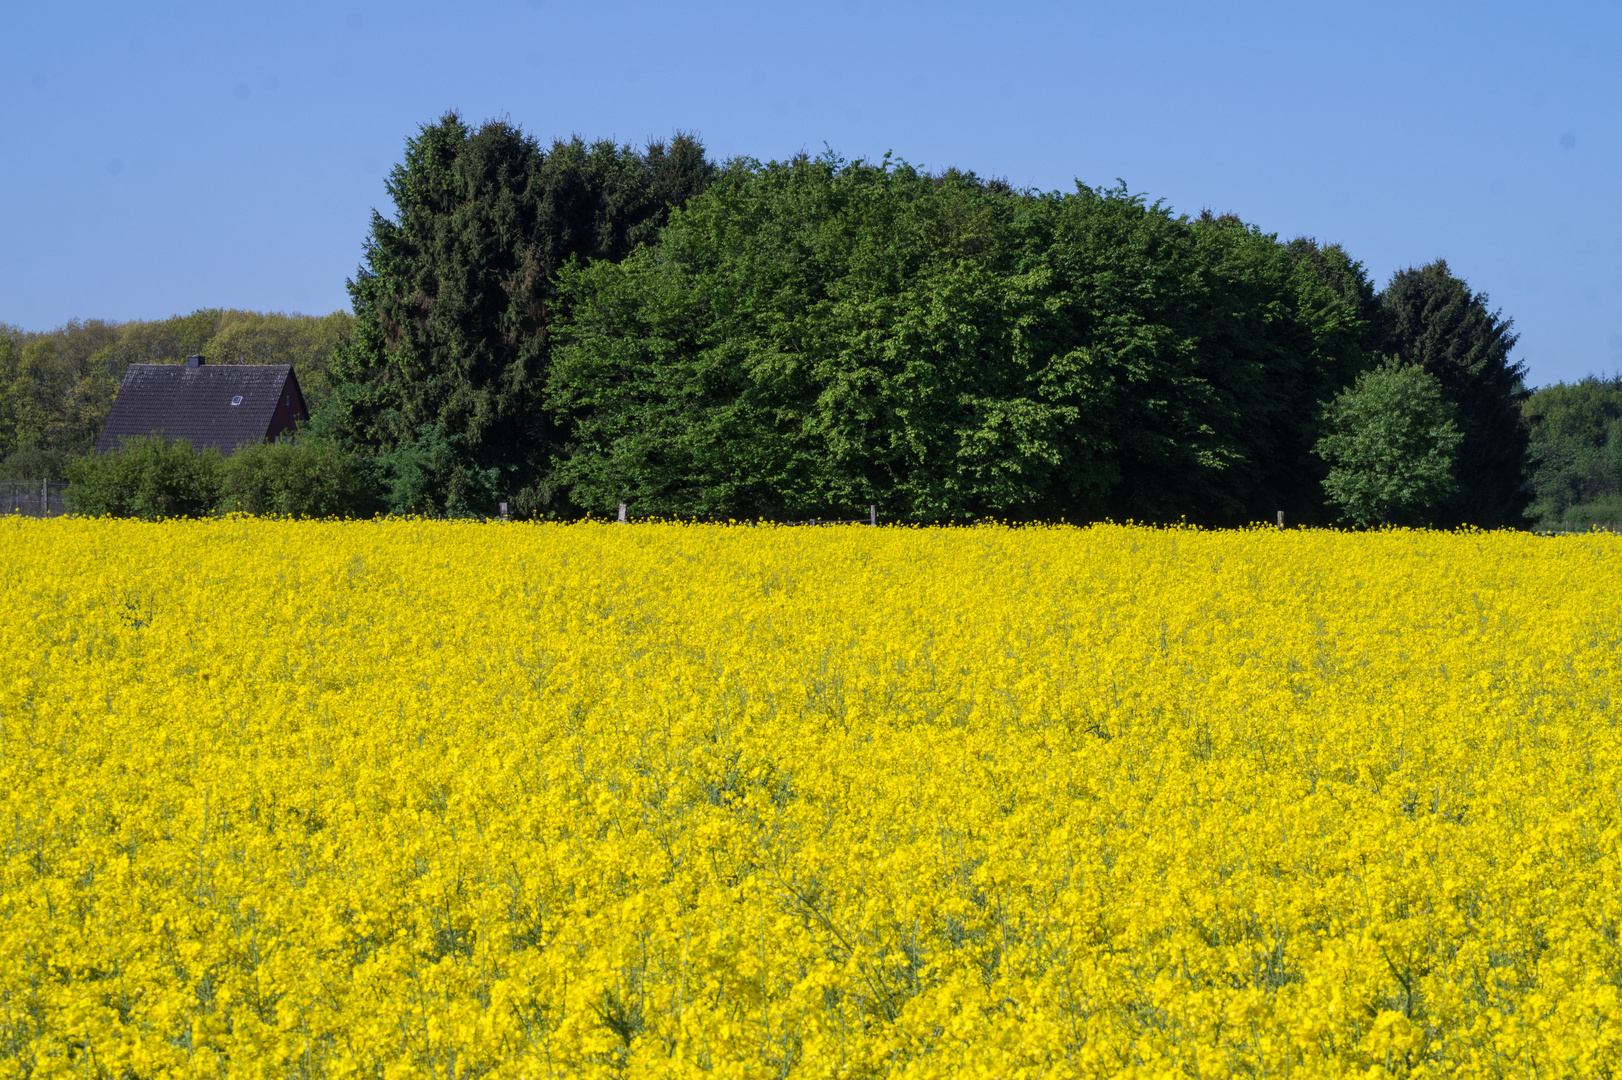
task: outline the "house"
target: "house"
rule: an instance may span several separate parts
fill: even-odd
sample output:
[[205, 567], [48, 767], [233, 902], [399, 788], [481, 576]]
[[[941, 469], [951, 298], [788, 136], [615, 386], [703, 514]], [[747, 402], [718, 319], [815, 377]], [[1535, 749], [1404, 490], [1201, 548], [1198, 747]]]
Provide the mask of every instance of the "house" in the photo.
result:
[[242, 445], [266, 441], [291, 431], [308, 416], [292, 365], [207, 365], [201, 356], [193, 356], [184, 364], [132, 364], [127, 371], [97, 445], [98, 454], [116, 449], [121, 440], [161, 433], [169, 439], [188, 439], [196, 449], [211, 448], [228, 455]]

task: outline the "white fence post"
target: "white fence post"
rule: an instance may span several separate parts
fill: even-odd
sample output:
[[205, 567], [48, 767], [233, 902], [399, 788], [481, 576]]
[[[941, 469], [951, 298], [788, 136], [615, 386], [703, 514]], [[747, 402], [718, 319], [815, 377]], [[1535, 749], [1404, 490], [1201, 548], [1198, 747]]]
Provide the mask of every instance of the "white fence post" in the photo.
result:
[[876, 527], [876, 504], [870, 504], [869, 511], [870, 509], [870, 526]]
[[627, 506], [624, 502], [620, 502], [618, 509], [618, 522], [623, 523], [627, 522]]

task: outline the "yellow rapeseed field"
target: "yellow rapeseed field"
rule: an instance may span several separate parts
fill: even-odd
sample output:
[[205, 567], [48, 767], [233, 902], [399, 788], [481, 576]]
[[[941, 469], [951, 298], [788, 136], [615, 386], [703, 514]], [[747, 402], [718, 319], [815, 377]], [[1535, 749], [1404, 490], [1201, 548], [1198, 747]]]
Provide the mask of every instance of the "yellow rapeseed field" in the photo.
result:
[[1474, 533], [1154, 530], [1134, 527], [915, 529], [217, 521], [165, 523], [0, 520], [0, 1061], [7, 1076], [996, 1076], [1622, 1076], [1622, 539]]

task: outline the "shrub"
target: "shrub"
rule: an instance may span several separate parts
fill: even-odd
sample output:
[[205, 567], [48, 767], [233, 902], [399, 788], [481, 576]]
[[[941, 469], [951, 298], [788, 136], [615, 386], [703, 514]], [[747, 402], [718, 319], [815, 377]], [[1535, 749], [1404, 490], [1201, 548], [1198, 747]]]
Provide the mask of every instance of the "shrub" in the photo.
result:
[[85, 456], [69, 463], [65, 471], [69, 486], [66, 497], [69, 507], [79, 513], [97, 516], [106, 515], [156, 520], [165, 518], [206, 516], [219, 500], [223, 463], [219, 454], [211, 449], [198, 450], [186, 439], [168, 440], [160, 435], [123, 440], [115, 453]]
[[279, 514], [316, 517], [371, 516], [381, 508], [367, 460], [344, 452], [333, 440], [307, 437], [298, 440], [245, 446], [224, 461], [217, 509], [222, 512], [241, 511], [256, 514]]
[[1601, 495], [1589, 503], [1568, 507], [1560, 519], [1560, 528], [1567, 531], [1589, 531], [1596, 527], [1616, 531], [1622, 531], [1622, 495]]
[[62, 480], [70, 460], [69, 455], [59, 450], [47, 449], [31, 444], [17, 449], [0, 461], [0, 480], [17, 481]]

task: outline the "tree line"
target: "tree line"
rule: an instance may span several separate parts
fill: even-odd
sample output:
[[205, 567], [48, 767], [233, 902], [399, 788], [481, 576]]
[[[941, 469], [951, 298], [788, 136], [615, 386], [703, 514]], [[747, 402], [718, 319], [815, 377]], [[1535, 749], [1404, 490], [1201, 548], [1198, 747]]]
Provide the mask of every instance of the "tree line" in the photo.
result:
[[[473, 127], [451, 113], [419, 130], [387, 183], [393, 214], [375, 214], [350, 291], [354, 315], [307, 321], [260, 315], [259, 342], [283, 318], [314, 413], [302, 442], [341, 473], [349, 510], [491, 515], [502, 501], [521, 516], [631, 513], [706, 518], [853, 517], [875, 503], [890, 520], [1121, 519], [1237, 524], [1285, 513], [1297, 523], [1552, 524], [1618, 493], [1608, 436], [1589, 430], [1618, 388], [1598, 381], [1528, 393], [1511, 322], [1440, 261], [1396, 273], [1381, 289], [1341, 246], [1268, 234], [1230, 214], [1183, 216], [1120, 187], [1031, 192], [956, 170], [929, 174], [897, 160], [847, 161], [834, 156], [716, 162], [687, 134], [638, 149], [605, 141], [540, 143], [507, 121]], [[234, 363], [220, 336], [240, 313], [208, 312], [160, 324], [124, 324], [135, 347], [65, 363], [53, 391], [63, 435], [14, 424], [11, 450], [93, 442], [94, 385], [75, 398], [76, 379], [108, 378], [164, 326], [195, 323], [211, 335], [189, 350]], [[44, 356], [46, 335], [14, 335], [8, 356]], [[245, 509], [299, 502], [287, 495], [234, 498]], [[92, 324], [73, 324], [56, 338], [86, 337]]]
[[1559, 383], [1538, 389], [1527, 401], [1525, 411], [1531, 434], [1528, 459], [1530, 504], [1527, 515], [1539, 529], [1585, 531], [1595, 526], [1622, 529], [1622, 376], [1590, 376], [1571, 384]]

